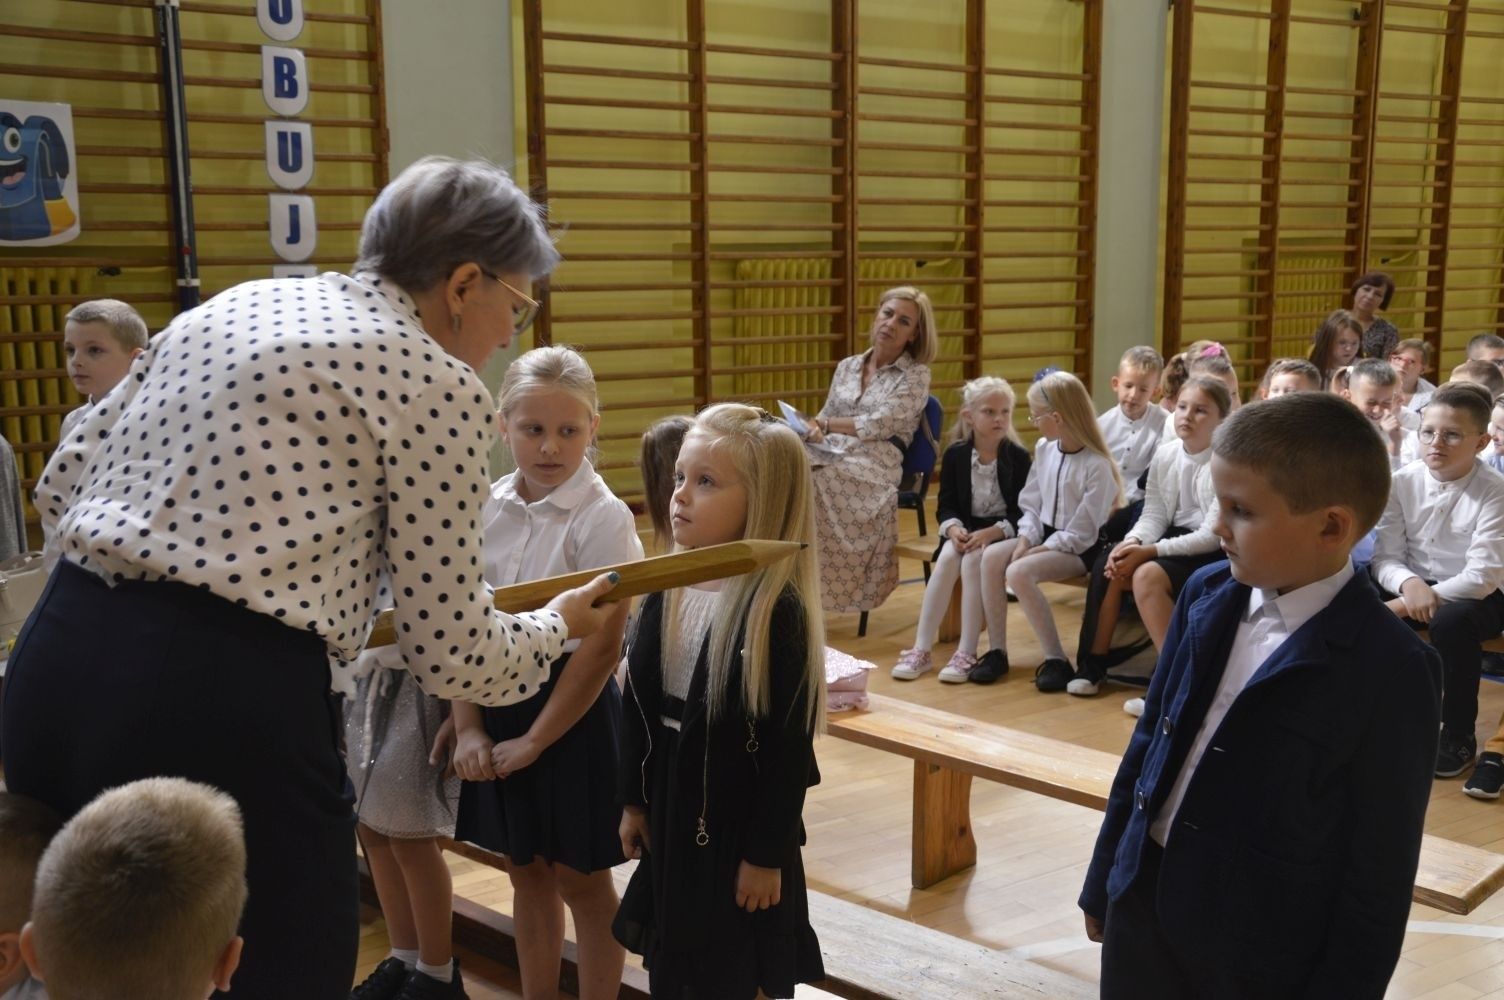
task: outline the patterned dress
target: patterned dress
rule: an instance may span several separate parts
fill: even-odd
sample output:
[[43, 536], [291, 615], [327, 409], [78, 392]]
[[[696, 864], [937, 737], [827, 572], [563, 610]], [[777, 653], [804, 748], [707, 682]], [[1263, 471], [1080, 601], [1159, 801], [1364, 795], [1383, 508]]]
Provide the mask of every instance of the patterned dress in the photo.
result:
[[904, 453], [888, 439], [897, 437], [907, 446], [915, 432], [929, 394], [931, 371], [906, 353], [877, 371], [864, 393], [861, 375], [869, 352], [840, 361], [833, 377], [827, 400], [818, 417], [855, 419], [857, 435], [831, 433], [826, 440], [827, 448], [811, 449], [823, 606], [829, 612], [863, 612], [879, 606], [898, 583], [896, 503]]

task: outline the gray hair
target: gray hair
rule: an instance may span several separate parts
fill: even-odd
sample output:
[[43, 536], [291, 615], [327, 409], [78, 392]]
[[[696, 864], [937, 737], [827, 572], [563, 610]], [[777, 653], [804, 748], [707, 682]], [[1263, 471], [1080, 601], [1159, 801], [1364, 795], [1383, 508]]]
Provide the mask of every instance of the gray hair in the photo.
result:
[[137, 310], [125, 302], [114, 299], [97, 299], [82, 303], [72, 309], [65, 317], [65, 321], [80, 324], [96, 322], [103, 323], [120, 346], [129, 350], [148, 346], [148, 328], [143, 318]]
[[523, 272], [536, 279], [549, 274], [561, 259], [544, 224], [544, 209], [519, 188], [505, 170], [486, 161], [430, 156], [413, 163], [382, 190], [364, 219], [355, 269], [372, 270], [411, 292], [426, 291], [441, 282], [460, 265], [472, 261], [491, 274]]

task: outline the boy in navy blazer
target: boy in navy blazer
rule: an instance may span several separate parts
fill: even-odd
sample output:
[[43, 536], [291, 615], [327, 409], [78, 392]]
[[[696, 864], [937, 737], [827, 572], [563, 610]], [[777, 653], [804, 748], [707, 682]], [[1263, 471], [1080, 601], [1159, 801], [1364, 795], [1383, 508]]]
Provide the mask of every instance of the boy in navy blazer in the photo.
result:
[[1418, 860], [1440, 724], [1440, 661], [1436, 653], [1384, 607], [1366, 575], [1354, 575], [1350, 550], [1377, 522], [1389, 493], [1389, 463], [1385, 447], [1363, 414], [1328, 393], [1286, 395], [1239, 410], [1219, 428], [1211, 461], [1220, 514], [1216, 530], [1228, 559], [1198, 571], [1183, 590], [1137, 726], [1117, 774], [1080, 900], [1090, 938], [1103, 942], [1101, 997], [1381, 998], [1399, 957]]

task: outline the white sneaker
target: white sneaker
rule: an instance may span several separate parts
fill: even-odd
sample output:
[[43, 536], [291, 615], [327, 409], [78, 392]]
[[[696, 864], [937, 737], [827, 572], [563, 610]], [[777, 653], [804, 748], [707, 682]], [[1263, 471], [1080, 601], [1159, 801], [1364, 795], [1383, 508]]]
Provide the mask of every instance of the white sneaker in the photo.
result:
[[926, 673], [932, 668], [932, 662], [930, 650], [910, 649], [901, 651], [898, 663], [891, 669], [891, 676], [898, 680], [914, 680]]
[[978, 661], [978, 657], [974, 654], [957, 650], [950, 659], [947, 664], [940, 672], [938, 677], [941, 682], [950, 683], [963, 683], [967, 681], [971, 671]]
[[1124, 711], [1128, 714], [1135, 717], [1141, 717], [1145, 710], [1145, 700], [1140, 697], [1127, 699], [1124, 704]]

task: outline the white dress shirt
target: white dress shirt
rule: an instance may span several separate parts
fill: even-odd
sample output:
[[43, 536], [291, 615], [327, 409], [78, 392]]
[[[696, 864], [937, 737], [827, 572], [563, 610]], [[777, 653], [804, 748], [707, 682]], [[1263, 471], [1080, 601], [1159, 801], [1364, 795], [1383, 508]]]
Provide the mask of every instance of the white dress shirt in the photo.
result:
[[1411, 577], [1437, 581], [1434, 588], [1442, 601], [1481, 599], [1504, 585], [1504, 477], [1476, 459], [1471, 470], [1460, 479], [1444, 483], [1436, 479], [1422, 461], [1413, 462], [1393, 475], [1387, 507], [1380, 521], [1373, 564], [1375, 577], [1382, 587], [1396, 595]]
[[1283, 643], [1321, 610], [1325, 609], [1354, 575], [1353, 563], [1349, 559], [1337, 573], [1280, 596], [1274, 590], [1251, 589], [1247, 608], [1238, 625], [1222, 676], [1190, 750], [1168, 796], [1150, 828], [1150, 836], [1163, 847], [1196, 768], [1230, 708], [1260, 668]]
[[1144, 497], [1146, 491], [1138, 487], [1138, 481], [1150, 466], [1167, 424], [1174, 426], [1167, 410], [1151, 402], [1143, 416], [1136, 420], [1129, 419], [1120, 406], [1115, 406], [1099, 416], [1098, 422], [1109, 452], [1118, 464], [1124, 481], [1125, 503], [1133, 503]]
[[366, 642], [384, 571], [394, 589], [398, 641], [409, 669], [427, 693], [494, 706], [526, 698], [545, 680], [567, 637], [561, 617], [551, 612], [497, 612], [482, 572], [481, 516], [489, 488], [485, 459], [495, 436], [494, 402], [476, 373], [427, 335], [410, 295], [373, 274], [326, 274], [313, 278], [252, 281], [233, 287], [172, 321], [54, 453], [36, 490], [45, 533], [56, 534], [65, 557], [113, 584], [131, 580], [174, 581], [197, 587], [325, 639], [335, 671], [344, 671]]
[[[1056, 441], [1040, 438], [1036, 446], [1035, 458], [1018, 501], [1022, 514], [1018, 528], [1019, 536], [1054, 550], [1076, 555], [1084, 553], [1098, 542], [1101, 530], [1117, 502], [1117, 487], [1113, 477], [1113, 461], [1083, 446], [1074, 453], [1063, 453]], [[1046, 539], [1044, 534], [1047, 527], [1057, 530]]]
[[[1186, 453], [1182, 440], [1160, 444], [1151, 467], [1143, 512], [1126, 536], [1145, 544], [1155, 544], [1160, 556], [1202, 555], [1218, 549], [1219, 541], [1213, 532], [1218, 510], [1209, 464], [1213, 449], [1209, 447], [1194, 455]], [[1189, 533], [1171, 538], [1162, 537], [1173, 526], [1187, 528]]]

